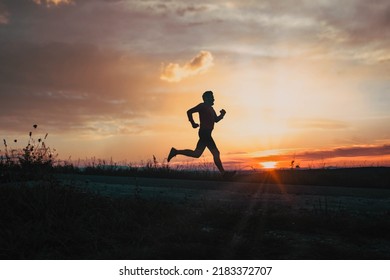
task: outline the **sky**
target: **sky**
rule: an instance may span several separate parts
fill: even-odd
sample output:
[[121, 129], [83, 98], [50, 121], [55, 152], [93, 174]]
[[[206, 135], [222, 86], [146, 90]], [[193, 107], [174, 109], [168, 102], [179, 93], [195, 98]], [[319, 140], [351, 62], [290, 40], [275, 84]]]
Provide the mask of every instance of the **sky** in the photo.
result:
[[[164, 162], [171, 147], [194, 149], [198, 139], [197, 132], [188, 121], [185, 111], [202, 102], [201, 94], [208, 89], [214, 92], [216, 113], [225, 108], [227, 113], [224, 119], [216, 124], [213, 134], [225, 166], [235, 169], [256, 169], [264, 167], [289, 167], [292, 161], [301, 167], [390, 165], [390, 2], [386, 0], [315, 0], [252, 0], [229, 1], [125, 0], [0, 0], [0, 136], [16, 146], [26, 143], [35, 123], [39, 127], [32, 132], [37, 138], [48, 133], [47, 144], [58, 152], [58, 160], [101, 159], [133, 163], [145, 162], [155, 156], [160, 163]], [[189, 165], [211, 161], [211, 154], [207, 149], [202, 158], [195, 160], [181, 156], [174, 158], [171, 164]]]

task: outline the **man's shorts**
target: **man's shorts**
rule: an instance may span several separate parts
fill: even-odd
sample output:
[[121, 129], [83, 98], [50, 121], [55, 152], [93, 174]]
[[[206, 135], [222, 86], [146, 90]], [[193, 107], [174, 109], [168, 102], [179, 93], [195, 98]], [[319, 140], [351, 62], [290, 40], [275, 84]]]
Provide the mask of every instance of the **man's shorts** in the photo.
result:
[[199, 134], [199, 140], [197, 146], [197, 148], [202, 148], [206, 147], [210, 150], [218, 150], [216, 145], [211, 135], [212, 131], [213, 130], [207, 129], [199, 129], [198, 136]]

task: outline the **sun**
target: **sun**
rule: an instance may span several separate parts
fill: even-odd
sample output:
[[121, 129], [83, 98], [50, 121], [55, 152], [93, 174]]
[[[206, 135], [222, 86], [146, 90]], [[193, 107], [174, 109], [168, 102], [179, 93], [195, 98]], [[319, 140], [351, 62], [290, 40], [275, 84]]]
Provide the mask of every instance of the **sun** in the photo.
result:
[[267, 169], [271, 169], [276, 168], [277, 162], [271, 161], [267, 161], [269, 162], [260, 162], [260, 166], [261, 164], [263, 168]]

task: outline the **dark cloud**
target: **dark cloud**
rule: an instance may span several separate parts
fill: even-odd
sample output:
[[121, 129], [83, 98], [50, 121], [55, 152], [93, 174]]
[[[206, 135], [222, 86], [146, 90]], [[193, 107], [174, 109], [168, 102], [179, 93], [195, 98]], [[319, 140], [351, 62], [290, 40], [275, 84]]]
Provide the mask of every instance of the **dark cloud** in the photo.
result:
[[[158, 107], [161, 102], [158, 95], [151, 93], [148, 86], [158, 81], [158, 68], [145, 58], [118, 51], [102, 50], [92, 45], [57, 43], [39, 45], [31, 44], [17, 44], [13, 43], [0, 46], [0, 97], [2, 101], [2, 109], [0, 113], [0, 121], [3, 129], [14, 129], [21, 126], [33, 116], [40, 124], [45, 123], [56, 122], [62, 130], [66, 130], [78, 124], [80, 127], [89, 122], [95, 122], [100, 119], [133, 119], [143, 116]], [[144, 104], [148, 104], [147, 108]]]
[[107, 50], [101, 50], [95, 46], [90, 45], [59, 43], [52, 43], [39, 45], [24, 43], [19, 44], [5, 44], [1, 47], [1, 61], [3, 62], [0, 68], [1, 75], [0, 80], [1, 84], [9, 84], [30, 86], [36, 89], [49, 90], [66, 90], [70, 91], [74, 90], [88, 92], [97, 92], [111, 96], [122, 95], [128, 90], [129, 85], [135, 87], [141, 82], [133, 76], [145, 65], [135, 57], [129, 57], [124, 53]]
[[348, 157], [367, 156], [371, 156], [390, 155], [390, 145], [384, 145], [380, 146], [359, 146], [355, 147], [337, 148], [332, 150], [313, 152], [308, 152], [301, 155], [301, 156], [306, 157], [313, 159], [329, 158], [340, 157]]
[[4, 24], [8, 24], [9, 22], [9, 15], [4, 4], [0, 2], [0, 26]]
[[[321, 8], [316, 8], [313, 0], [313, 6], [309, 9], [313, 14], [318, 23], [322, 23], [326, 30], [332, 29], [332, 32], [336, 32], [341, 37], [342, 47], [356, 48], [363, 47], [367, 49], [378, 49], [388, 47], [390, 43], [389, 37], [390, 31], [387, 23], [389, 19], [390, 2], [383, 0], [369, 2], [367, 1], [344, 1], [339, 5], [335, 2], [329, 2]], [[335, 37], [329, 37], [330, 41]]]
[[[138, 1], [107, 1], [99, 0], [93, 1], [89, 0], [77, 1], [70, 5], [61, 5], [49, 7], [49, 8], [44, 5], [38, 5], [31, 1], [13, 0], [5, 0], [5, 6], [8, 10], [11, 24], [4, 29], [0, 29], [0, 41], [10, 42], [11, 41], [24, 41], [36, 43], [48, 43], [53, 41], [60, 42], [67, 42], [88, 43], [103, 46], [113, 46], [118, 47], [118, 44], [125, 46], [146, 46], [145, 42], [157, 37], [159, 26], [155, 24], [159, 22], [159, 15], [150, 15], [146, 11], [138, 9]], [[152, 27], [157, 28], [155, 32]]]
[[190, 1], [122, 1], [91, 0], [77, 1], [70, 5], [60, 5], [48, 8], [44, 5], [37, 5], [33, 1], [19, 0], [5, 0], [0, 12], [7, 8], [9, 17], [14, 24], [9, 30], [14, 34], [0, 33], [5, 40], [16, 36], [20, 39], [42, 41], [52, 40], [59, 41], [64, 40], [105, 44], [120, 43], [134, 47], [143, 45], [143, 51], [150, 51], [153, 45], [154, 51], [160, 49], [167, 52], [180, 50], [191, 45], [200, 50], [205, 43], [213, 44], [223, 42], [231, 45], [242, 44], [257, 44], [257, 47], [265, 47], [274, 45], [279, 42], [293, 42], [311, 45], [321, 43], [329, 48], [356, 47], [383, 48], [389, 45], [389, 39], [390, 3], [385, 0], [370, 1], [358, 0], [348, 0], [340, 4], [336, 1], [310, 1], [306, 0], [290, 1], [245, 1], [235, 2], [216, 1], [211, 4], [197, 3]]
[[199, 5], [189, 4], [189, 5], [181, 7], [179, 7], [176, 9], [176, 13], [181, 16], [184, 16], [188, 14], [194, 14], [207, 12], [209, 9], [207, 6], [203, 5]]
[[376, 156], [385, 156], [390, 155], [390, 147], [389, 143], [384, 145], [376, 146], [360, 146], [344, 147], [326, 150], [316, 150], [298, 153], [290, 154], [280, 154], [270, 155], [259, 157], [253, 158], [258, 161], [288, 161], [294, 159], [306, 161], [315, 161], [327, 159], [340, 158], [350, 158]]
[[157, 1], [151, 0], [153, 1], [144, 1], [137, 3], [141, 9], [143, 8], [147, 9], [150, 13], [161, 14], [165, 16], [179, 16], [181, 17], [197, 15], [205, 12], [210, 10], [209, 6], [205, 4], [201, 3], [193, 3], [193, 1], [188, 1], [186, 4], [186, 1]]
[[[298, 54], [310, 56], [316, 47], [315, 57], [322, 56], [326, 57], [331, 56], [338, 58], [354, 60], [358, 57], [373, 62], [377, 62], [383, 59], [380, 54], [386, 53], [390, 45], [390, 30], [388, 26], [390, 10], [390, 2], [385, 0], [372, 1], [356, 0], [350, 0], [340, 3], [336, 1], [311, 1], [307, 0], [289, 1], [277, 1], [268, 0], [264, 1], [242, 1], [235, 3], [231, 9], [222, 9], [226, 14], [219, 16], [224, 22], [210, 27], [214, 30], [213, 35], [220, 41], [227, 38], [226, 34], [228, 29], [231, 45], [235, 45], [235, 42], [242, 42], [238, 45], [245, 45], [254, 53], [258, 50], [266, 50], [280, 56], [287, 53], [294, 55]], [[265, 52], [257, 51], [261, 54]]]

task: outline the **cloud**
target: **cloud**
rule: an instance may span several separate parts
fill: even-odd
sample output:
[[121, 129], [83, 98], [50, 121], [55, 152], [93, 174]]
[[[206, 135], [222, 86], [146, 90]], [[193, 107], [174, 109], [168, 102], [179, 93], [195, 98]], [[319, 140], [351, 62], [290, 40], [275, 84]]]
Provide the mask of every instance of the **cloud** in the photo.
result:
[[201, 14], [208, 12], [214, 8], [214, 4], [206, 4], [202, 3], [198, 4], [191, 3], [185, 3], [185, 1], [157, 1], [154, 0], [150, 1], [139, 1], [138, 3], [134, 3], [133, 7], [134, 7], [140, 11], [157, 14], [161, 14], [165, 16], [173, 17], [177, 16], [182, 17], [190, 16], [188, 17], [197, 16], [201, 16]]
[[9, 23], [9, 14], [4, 5], [5, 4], [0, 3], [0, 25], [7, 24]]
[[[359, 58], [364, 61], [382, 61], [389, 58], [390, 31], [387, 27], [389, 22], [390, 4], [385, 0], [376, 0], [375, 4], [361, 0], [345, 1], [341, 9], [335, 1], [316, 1], [300, 0], [298, 5], [292, 1], [283, 1], [276, 3], [270, 0], [258, 1], [241, 1], [237, 3], [222, 1], [216, 1], [211, 4], [195, 4], [191, 1], [163, 1], [159, 0], [139, 1], [108, 0], [90, 1], [62, 0], [31, 0], [25, 1], [3, 0], [9, 11], [9, 17], [0, 12], [0, 25], [9, 21], [10, 28], [2, 32], [3, 40], [18, 39], [39, 42], [57, 41], [88, 42], [101, 45], [117, 45], [121, 47], [131, 48], [146, 53], [174, 54], [185, 49], [189, 51], [206, 49], [216, 55], [218, 51], [260, 56], [275, 57], [298, 56], [319, 58], [355, 59]], [[38, 4], [43, 7], [50, 6], [68, 5], [74, 3], [70, 9], [35, 9]], [[171, 72], [181, 72], [173, 62], [167, 70]]]
[[330, 157], [330, 158], [337, 157], [345, 157], [368, 156], [373, 156], [390, 155], [390, 145], [382, 145], [380, 146], [362, 146], [344, 147], [338, 148], [331, 150], [304, 153], [302, 156], [308, 157], [314, 159], [318, 159]]
[[39, 5], [44, 5], [44, 4], [49, 7], [53, 5], [56, 6], [63, 4], [72, 4], [75, 2], [72, 0], [31, 0], [35, 3]]
[[194, 13], [201, 13], [205, 12], [209, 9], [207, 6], [203, 5], [197, 5], [191, 4], [186, 6], [177, 8], [176, 13], [181, 16], [184, 16], [189, 13], [189, 14]]
[[0, 14], [0, 25], [4, 24], [8, 24], [9, 20], [7, 15], [5, 14]]
[[[101, 49], [92, 45], [57, 43], [45, 44], [9, 43], [0, 45], [0, 96], [1, 103], [0, 118], [0, 125], [3, 131], [17, 131], [32, 121], [41, 124], [50, 125], [51, 131], [83, 130], [86, 126], [99, 128], [104, 123], [111, 124], [114, 119], [121, 131], [128, 131], [125, 127], [138, 127], [137, 131], [141, 130], [142, 121], [149, 113], [158, 111], [164, 103], [164, 96], [153, 92], [153, 83], [160, 83], [156, 77], [159, 71], [155, 67], [155, 63], [148, 58], [126, 52], [107, 49]], [[117, 130], [113, 125], [111, 131]]]
[[381, 156], [385, 156], [390, 155], [390, 144], [386, 144], [384, 145], [373, 145], [357, 146], [343, 147], [325, 150], [316, 150], [304, 152], [300, 152], [292, 154], [275, 154], [262, 156], [258, 157], [254, 157], [255, 160], [260, 161], [288, 161], [292, 159], [302, 160], [307, 161], [315, 161], [327, 159], [342, 158], [372, 157]]
[[202, 51], [190, 61], [183, 66], [178, 65], [180, 64], [173, 63], [169, 63], [167, 66], [163, 67], [162, 73], [160, 79], [165, 81], [172, 82], [178, 82], [185, 78], [203, 73], [209, 69], [213, 66], [213, 57], [211, 53], [207, 51]]

